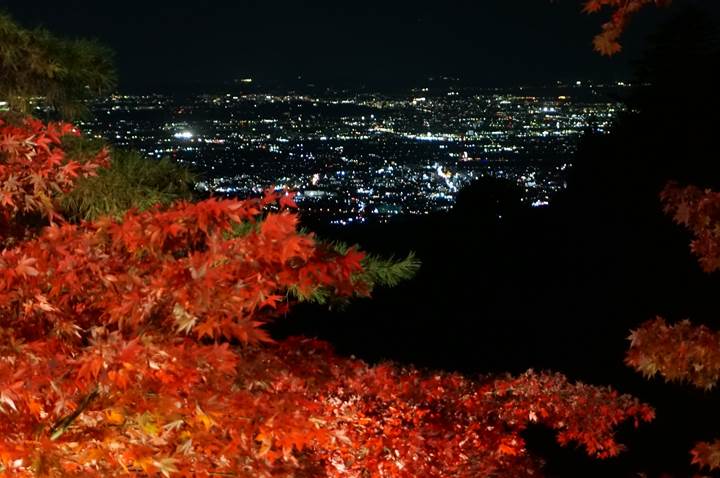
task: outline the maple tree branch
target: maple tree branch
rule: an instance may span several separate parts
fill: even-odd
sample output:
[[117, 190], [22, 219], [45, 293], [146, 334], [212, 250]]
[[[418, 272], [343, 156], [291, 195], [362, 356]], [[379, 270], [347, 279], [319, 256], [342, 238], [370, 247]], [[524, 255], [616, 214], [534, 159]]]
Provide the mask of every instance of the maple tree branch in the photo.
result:
[[76, 410], [75, 410], [70, 414], [57, 420], [50, 430], [51, 435], [50, 439], [54, 441], [61, 437], [74, 421], [90, 404], [99, 394], [97, 386], [83, 398]]

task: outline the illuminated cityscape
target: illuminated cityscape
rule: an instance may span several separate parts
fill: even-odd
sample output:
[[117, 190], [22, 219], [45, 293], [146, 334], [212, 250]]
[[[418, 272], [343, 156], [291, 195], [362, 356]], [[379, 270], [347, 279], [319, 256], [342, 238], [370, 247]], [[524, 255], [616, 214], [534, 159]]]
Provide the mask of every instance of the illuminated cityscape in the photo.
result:
[[387, 221], [399, 215], [416, 215], [451, 209], [458, 190], [476, 179], [487, 176], [505, 179], [519, 185], [527, 204], [538, 207], [549, 204], [555, 192], [563, 188], [579, 138], [588, 129], [604, 134], [621, 107], [614, 94], [628, 86], [624, 84], [598, 85], [580, 83], [531, 88], [484, 89], [461, 87], [450, 81], [392, 93], [322, 89], [259, 92], [248, 77], [235, 83], [246, 88], [243, 93], [188, 95], [114, 95], [93, 104], [94, 117], [81, 125], [87, 133], [104, 137], [117, 146], [134, 148], [151, 157], [170, 157], [200, 174], [197, 189], [219, 195], [245, 196], [258, 193], [268, 186], [285, 187], [298, 192], [297, 200], [303, 212], [340, 225], [371, 221]]

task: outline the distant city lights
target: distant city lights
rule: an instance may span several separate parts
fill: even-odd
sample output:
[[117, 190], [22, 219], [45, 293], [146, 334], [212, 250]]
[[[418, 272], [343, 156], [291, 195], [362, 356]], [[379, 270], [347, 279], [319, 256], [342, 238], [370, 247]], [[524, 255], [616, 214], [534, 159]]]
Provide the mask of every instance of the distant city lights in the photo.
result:
[[[327, 90], [320, 94], [290, 93], [232, 93], [178, 98], [164, 95], [114, 95], [92, 104], [93, 118], [80, 124], [88, 134], [107, 138], [120, 147], [134, 148], [154, 159], [168, 156], [202, 175], [195, 188], [210, 193], [241, 196], [257, 195], [270, 185], [294, 190], [302, 214], [319, 217], [331, 224], [346, 225], [373, 221], [386, 222], [403, 215], [423, 215], [452, 209], [458, 191], [479, 178], [495, 178], [515, 184], [529, 207], [546, 207], [556, 193], [565, 188], [569, 167], [580, 136], [590, 127], [600, 134], [608, 131], [622, 106], [604, 88], [626, 88], [630, 84], [594, 85], [586, 81], [541, 88], [532, 92], [527, 89], [418, 88], [393, 94]], [[242, 78], [237, 83], [252, 83], [252, 78]]]

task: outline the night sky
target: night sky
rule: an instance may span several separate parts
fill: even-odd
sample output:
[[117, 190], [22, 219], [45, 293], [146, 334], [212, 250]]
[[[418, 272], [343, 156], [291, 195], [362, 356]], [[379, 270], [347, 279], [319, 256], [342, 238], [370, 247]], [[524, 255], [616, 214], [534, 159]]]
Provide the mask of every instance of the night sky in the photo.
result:
[[638, 57], [645, 36], [671, 12], [649, 8], [638, 17], [624, 39], [625, 53], [611, 59], [602, 58], [591, 51], [591, 41], [605, 17], [581, 15], [581, 0], [477, 0], [471, 1], [383, 0], [350, 1], [254, 0], [226, 2], [196, 0], [107, 2], [72, 0], [54, 1], [0, 0], [0, 5], [25, 26], [43, 26], [60, 35], [95, 38], [114, 49], [123, 90], [195, 82], [222, 82], [248, 76], [262, 80], [283, 81], [302, 77], [310, 81], [343, 83], [352, 82], [390, 83], [409, 82], [428, 76], [457, 76], [475, 84], [493, 86], [542, 83], [557, 80], [592, 79], [629, 79], [632, 59]]

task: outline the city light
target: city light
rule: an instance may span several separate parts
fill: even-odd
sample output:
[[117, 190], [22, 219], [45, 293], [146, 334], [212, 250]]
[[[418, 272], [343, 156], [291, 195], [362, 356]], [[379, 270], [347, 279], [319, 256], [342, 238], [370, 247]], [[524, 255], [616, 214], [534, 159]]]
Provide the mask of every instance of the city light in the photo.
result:
[[[592, 126], [598, 134], [607, 130], [622, 107], [596, 85], [571, 83], [549, 88], [543, 93], [529, 94], [521, 89], [417, 89], [404, 93], [359, 93], [329, 90], [315, 96], [301, 92], [277, 93], [200, 95], [183, 99], [162, 95], [114, 95], [94, 104], [95, 118], [80, 125], [86, 133], [107, 138], [118, 146], [134, 148], [153, 158], [168, 156], [202, 174], [197, 189], [216, 194], [244, 196], [261, 193], [268, 185], [284, 185], [299, 193], [296, 199], [303, 214], [320, 216], [330, 223], [341, 225], [369, 221], [385, 222], [403, 215], [422, 215], [451, 209], [458, 191], [479, 178], [496, 178], [517, 185], [525, 203], [537, 208], [549, 205], [554, 195], [565, 187], [569, 165], [582, 132]], [[148, 111], [163, 114], [147, 116]]]

